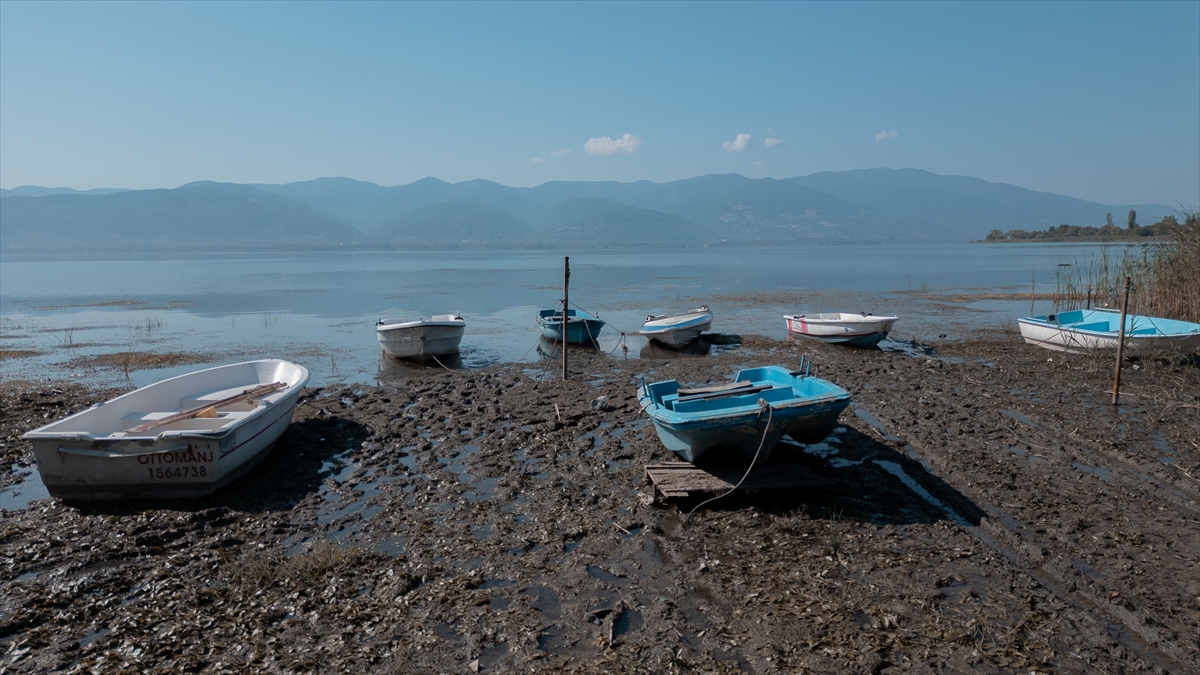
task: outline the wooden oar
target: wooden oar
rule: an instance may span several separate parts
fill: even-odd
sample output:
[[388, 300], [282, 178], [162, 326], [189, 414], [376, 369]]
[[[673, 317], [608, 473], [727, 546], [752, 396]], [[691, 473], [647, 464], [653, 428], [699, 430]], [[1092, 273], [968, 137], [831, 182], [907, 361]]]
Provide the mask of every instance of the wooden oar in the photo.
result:
[[240, 393], [211, 403], [205, 404], [136, 426], [124, 432], [128, 434], [139, 433], [175, 422], [198, 417], [216, 417], [216, 409], [241, 401], [263, 397], [288, 386], [285, 382], [270, 383], [247, 389]]

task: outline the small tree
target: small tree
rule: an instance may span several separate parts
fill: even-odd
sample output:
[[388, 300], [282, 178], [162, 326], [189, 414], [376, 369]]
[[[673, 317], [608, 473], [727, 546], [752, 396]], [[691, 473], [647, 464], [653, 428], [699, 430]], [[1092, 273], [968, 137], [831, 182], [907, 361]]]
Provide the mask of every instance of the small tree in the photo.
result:
[[1107, 213], [1106, 216], [1106, 226], [1114, 226], [1114, 225], [1111, 213]]
[[1134, 209], [1130, 209], [1128, 215], [1127, 223], [1128, 229], [1132, 230], [1139, 227], [1136, 221], [1136, 212]]

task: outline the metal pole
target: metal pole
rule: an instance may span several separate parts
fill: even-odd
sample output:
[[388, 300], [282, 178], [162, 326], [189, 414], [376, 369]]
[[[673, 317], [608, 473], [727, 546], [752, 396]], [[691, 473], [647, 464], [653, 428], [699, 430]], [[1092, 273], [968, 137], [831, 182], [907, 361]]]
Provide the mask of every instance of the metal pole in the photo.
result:
[[563, 304], [560, 323], [562, 342], [562, 378], [564, 381], [568, 379], [568, 331], [569, 325], [568, 318], [569, 296], [569, 280], [570, 276], [569, 257], [565, 256], [564, 261]]
[[1115, 407], [1118, 403], [1121, 368], [1123, 360], [1124, 337], [1131, 278], [1126, 275], [1125, 283], [1118, 335], [1117, 355], [1114, 378], [1112, 403]]

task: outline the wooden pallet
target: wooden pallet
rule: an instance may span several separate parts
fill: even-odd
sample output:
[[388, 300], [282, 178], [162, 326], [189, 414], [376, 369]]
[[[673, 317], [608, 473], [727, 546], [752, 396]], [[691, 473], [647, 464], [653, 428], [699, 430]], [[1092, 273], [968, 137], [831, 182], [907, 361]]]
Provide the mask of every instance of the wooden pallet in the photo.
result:
[[[683, 498], [707, 496], [727, 492], [737, 484], [745, 472], [745, 467], [729, 466], [698, 467], [686, 462], [666, 462], [645, 466], [646, 476], [664, 498]], [[779, 463], [755, 468], [742, 484], [738, 491], [751, 492], [774, 490], [820, 489], [832, 486], [832, 482], [799, 465], [788, 463]]]

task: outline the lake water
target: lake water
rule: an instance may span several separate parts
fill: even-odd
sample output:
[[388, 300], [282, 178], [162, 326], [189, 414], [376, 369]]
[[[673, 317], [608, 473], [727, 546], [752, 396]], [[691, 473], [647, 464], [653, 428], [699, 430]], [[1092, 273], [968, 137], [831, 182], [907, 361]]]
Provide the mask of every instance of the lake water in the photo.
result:
[[440, 251], [228, 253], [160, 255], [0, 256], [0, 350], [27, 350], [35, 355], [0, 359], [0, 376], [9, 379], [77, 378], [85, 381], [144, 384], [201, 366], [191, 365], [126, 373], [87, 365], [88, 357], [115, 352], [203, 352], [211, 365], [270, 356], [299, 361], [312, 371], [313, 383], [374, 381], [395, 365], [381, 360], [373, 329], [376, 319], [459, 312], [469, 323], [460, 361], [464, 367], [547, 358], [533, 315], [539, 309], [553, 307], [561, 296], [563, 255], [571, 255], [571, 301], [609, 321], [600, 346], [614, 358], [638, 358], [645, 341], [619, 333], [637, 331], [646, 315], [686, 310], [706, 303], [714, 312], [713, 332], [785, 338], [784, 313], [859, 310], [902, 315], [895, 334], [929, 340], [979, 325], [1010, 326], [1013, 318], [1030, 313], [1030, 301], [996, 301], [951, 305], [928, 297], [936, 292], [963, 289], [1020, 292], [1052, 289], [1058, 264], [1085, 262], [1100, 251], [1098, 245], [893, 245], [549, 251]]

